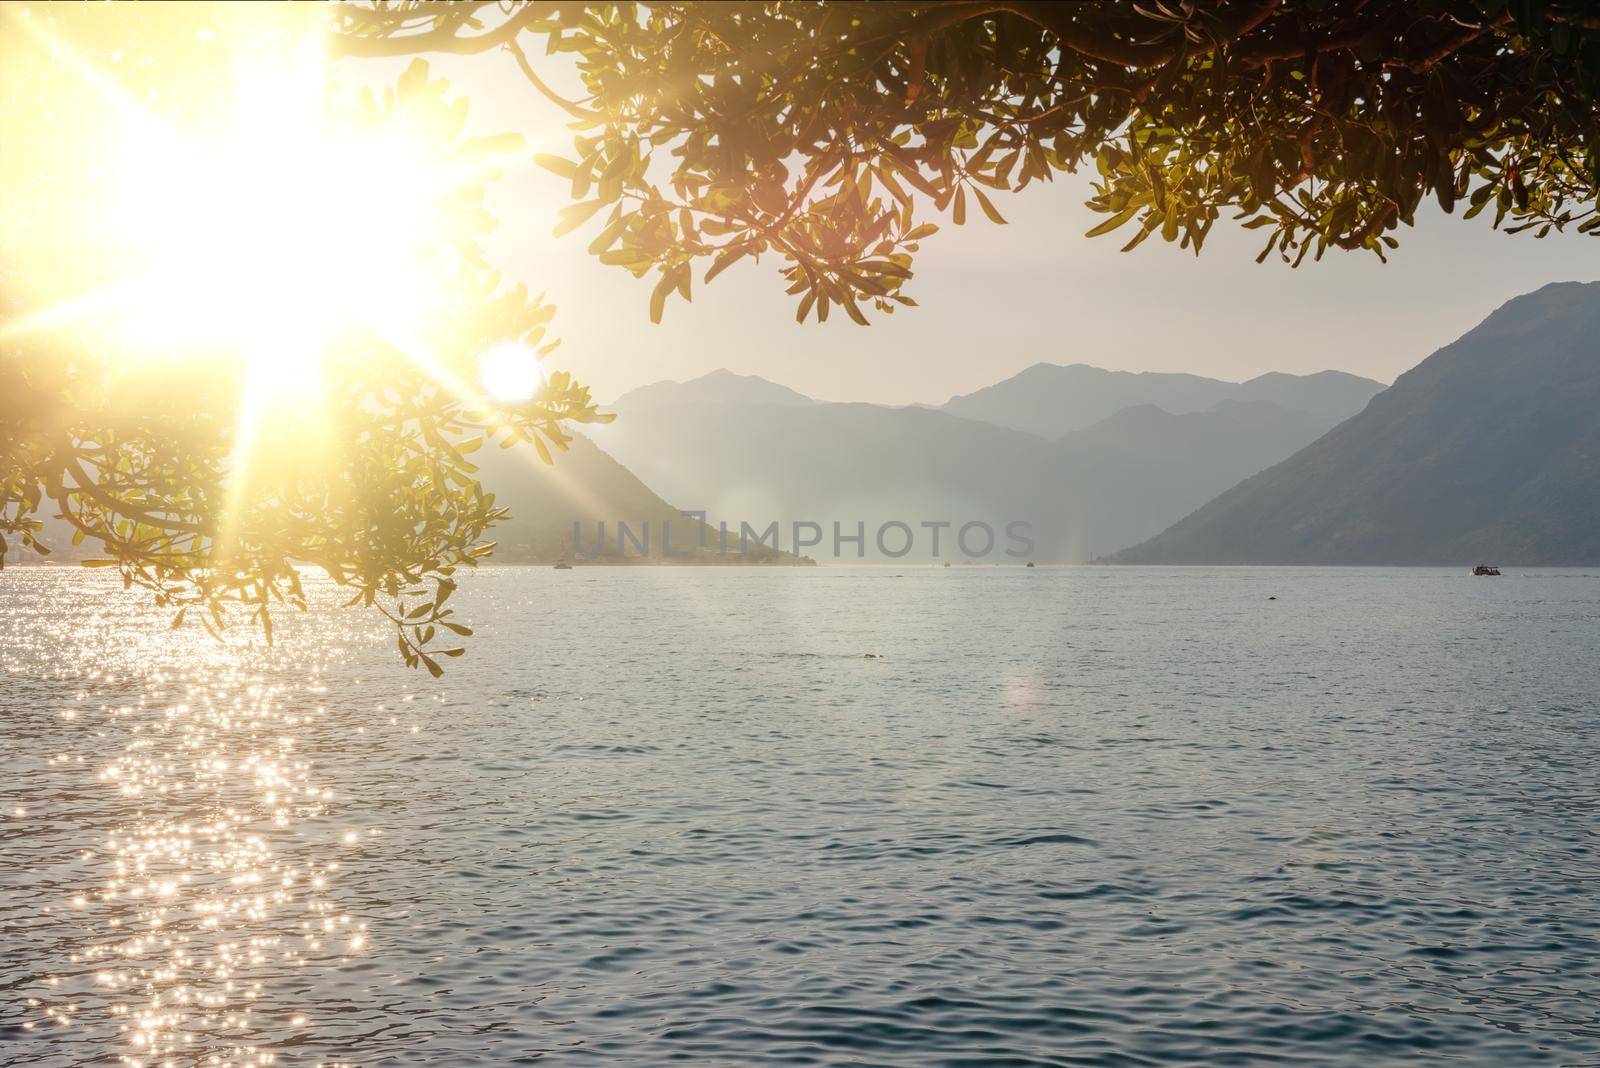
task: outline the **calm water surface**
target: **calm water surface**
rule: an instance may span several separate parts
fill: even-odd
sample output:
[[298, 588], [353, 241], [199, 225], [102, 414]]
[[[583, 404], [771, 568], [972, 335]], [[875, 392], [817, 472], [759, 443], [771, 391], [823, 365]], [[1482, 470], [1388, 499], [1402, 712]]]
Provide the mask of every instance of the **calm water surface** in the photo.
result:
[[5, 745], [0, 791], [0, 1065], [471, 1065], [592, 1063], [1014, 1065], [1600, 1065], [1600, 571], [1531, 571], [1475, 581], [1457, 570], [957, 569], [494, 570], [466, 581], [457, 601], [480, 633], [439, 684], [400, 668], [388, 633], [361, 613], [320, 610], [282, 624], [275, 650], [222, 647], [96, 572], [47, 567], [0, 574], [0, 703]]

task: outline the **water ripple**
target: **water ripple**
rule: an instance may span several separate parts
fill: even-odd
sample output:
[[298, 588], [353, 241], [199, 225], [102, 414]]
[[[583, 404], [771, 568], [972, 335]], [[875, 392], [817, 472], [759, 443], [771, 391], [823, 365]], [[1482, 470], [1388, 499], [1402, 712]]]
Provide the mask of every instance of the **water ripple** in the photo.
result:
[[463, 582], [460, 609], [480, 628], [470, 654], [438, 685], [400, 671], [384, 633], [360, 616], [323, 609], [283, 623], [275, 650], [171, 638], [160, 616], [95, 573], [45, 567], [0, 575], [0, 707], [8, 741], [0, 823], [1, 1065], [499, 1065], [601, 1061], [730, 1065], [1600, 1065], [1600, 657], [1600, 586], [1594, 573], [1532, 572], [1485, 584], [1437, 571], [1272, 571], [1272, 588], [1315, 610], [1263, 614], [1258, 573], [1237, 569], [913, 569], [891, 584], [870, 571], [496, 570]]

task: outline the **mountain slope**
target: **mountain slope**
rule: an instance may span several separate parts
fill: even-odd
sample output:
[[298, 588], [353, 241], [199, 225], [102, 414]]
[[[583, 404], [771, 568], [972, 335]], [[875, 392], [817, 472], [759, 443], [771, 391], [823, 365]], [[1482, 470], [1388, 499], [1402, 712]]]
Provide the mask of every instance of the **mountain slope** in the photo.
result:
[[1036, 449], [1011, 481], [1009, 513], [1032, 522], [1039, 557], [1047, 560], [1082, 561], [1160, 529], [1230, 486], [1311, 442], [1332, 425], [1332, 419], [1289, 410], [1268, 402], [1225, 401], [1207, 411], [1175, 415], [1150, 405], [1127, 408], [1099, 423]]
[[816, 521], [831, 533], [834, 520], [853, 532], [858, 520], [874, 531], [879, 523], [897, 520], [916, 526], [920, 521], [990, 514], [1003, 509], [995, 478], [1042, 443], [1035, 437], [925, 409], [880, 407], [866, 404], [762, 405], [704, 403], [657, 406], [618, 402], [618, 420], [593, 432], [598, 442], [671, 500], [727, 519], [735, 530], [742, 519], [758, 529], [777, 519], [787, 543], [793, 521]]
[[1600, 565], [1600, 283], [1561, 283], [1515, 298], [1461, 338], [1430, 356], [1354, 417], [1291, 458], [1230, 490], [1155, 538], [1115, 555], [1114, 561], [1132, 563], [1384, 564], [1469, 564], [1480, 560], [1515, 565]]
[[[645, 555], [631, 542], [619, 550], [618, 523], [625, 523], [636, 537], [648, 527], [648, 556], [663, 563], [663, 523], [674, 554], [687, 551], [680, 563], [736, 562], [718, 558], [716, 535], [660, 497], [628, 469], [582, 435], [575, 435], [568, 452], [555, 454], [555, 464], [544, 465], [527, 445], [509, 451], [485, 447], [471, 457], [480, 466], [479, 481], [496, 495], [496, 503], [509, 508], [511, 517], [491, 529], [489, 536], [498, 542], [492, 563], [534, 563], [584, 559], [597, 549], [601, 522], [604, 526], [604, 560], [635, 562]], [[794, 562], [786, 556], [754, 546], [748, 562]], [[574, 523], [578, 524], [583, 554], [574, 555]]]
[[1337, 421], [1355, 413], [1385, 387], [1379, 382], [1332, 370], [1305, 376], [1270, 373], [1240, 384], [1188, 374], [1110, 371], [1081, 364], [1064, 366], [1040, 362], [999, 383], [949, 401], [939, 410], [1052, 439], [1090, 426], [1126, 407], [1151, 404], [1175, 415], [1204, 411], [1226, 400], [1263, 400]]

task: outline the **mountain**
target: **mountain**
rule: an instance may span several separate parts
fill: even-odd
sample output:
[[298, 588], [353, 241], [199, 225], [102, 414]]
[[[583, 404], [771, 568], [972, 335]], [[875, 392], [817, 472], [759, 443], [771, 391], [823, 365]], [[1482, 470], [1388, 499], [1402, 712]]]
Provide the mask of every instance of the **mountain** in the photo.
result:
[[[605, 539], [601, 558], [610, 563], [643, 561], [668, 562], [663, 553], [668, 545], [677, 562], [707, 564], [740, 562], [719, 554], [716, 531], [689, 517], [652, 491], [644, 482], [583, 435], [575, 435], [567, 453], [555, 453], [555, 464], [543, 464], [528, 445], [506, 451], [486, 446], [471, 457], [480, 468], [479, 481], [496, 495], [496, 503], [510, 508], [510, 517], [491, 529], [489, 536], [498, 541], [493, 563], [541, 563], [589, 558]], [[764, 563], [795, 562], [789, 555], [752, 545], [748, 562]], [[618, 524], [624, 524], [637, 541], [622, 542]], [[578, 524], [581, 553], [574, 553], [574, 523]]]
[[[934, 409], [812, 402], [770, 404], [686, 398], [687, 382], [672, 392], [636, 391], [617, 401], [618, 421], [590, 431], [600, 444], [667, 499], [728, 519], [736, 533], [741, 519], [759, 530], [777, 519], [785, 547], [792, 543], [794, 521], [815, 522], [828, 537], [818, 551], [831, 557], [834, 522], [849, 536], [862, 523], [868, 532], [863, 556], [881, 558], [873, 537], [883, 523], [903, 522], [918, 536], [910, 558], [929, 559], [933, 543], [922, 523], [948, 521], [953, 529], [941, 542], [942, 557], [978, 555], [945, 549], [964, 522], [985, 522], [1000, 535], [1011, 521], [1029, 522], [1037, 559], [1077, 561], [1151, 535], [1229, 486], [1311, 442], [1341, 417], [1286, 409], [1270, 402], [1223, 399], [1203, 411], [1174, 414], [1150, 404], [1131, 406], [1055, 440]], [[847, 558], [857, 551], [852, 543], [840, 543]]]
[[729, 520], [735, 531], [741, 519], [760, 529], [777, 520], [787, 544], [793, 521], [816, 521], [831, 535], [834, 520], [853, 533], [858, 520], [874, 532], [880, 523], [898, 519], [915, 527], [920, 521], [993, 513], [998, 505], [996, 473], [1007, 471], [1041, 442], [1035, 437], [925, 409], [827, 403], [809, 405], [712, 403], [642, 404], [624, 399], [617, 403], [618, 420], [593, 432], [599, 443], [669, 499]]
[[[1137, 399], [1062, 435], [1043, 436], [931, 408], [819, 402], [765, 379], [718, 371], [687, 382], [661, 382], [628, 392], [611, 406], [621, 417], [613, 424], [587, 427], [552, 467], [538, 462], [529, 448], [479, 450], [480, 478], [512, 516], [490, 533], [499, 542], [494, 563], [537, 563], [574, 558], [573, 522], [579, 522], [583, 549], [591, 549], [603, 521], [608, 559], [617, 560], [620, 521], [638, 541], [649, 528], [651, 558], [661, 559], [663, 522], [670, 525], [673, 551], [693, 550], [686, 563], [737, 561], [742, 520], [760, 538], [775, 521], [782, 548], [793, 547], [796, 521], [818, 524], [811, 555], [834, 557], [833, 525], [839, 522], [843, 557], [855, 556], [858, 523], [865, 535], [861, 556], [881, 558], [875, 536], [883, 523], [904, 522], [913, 534], [912, 560], [932, 557], [932, 532], [922, 524], [945, 522], [940, 557], [983, 556], [953, 544], [963, 523], [985, 523], [997, 534], [993, 559], [1017, 543], [1003, 536], [1008, 523], [1025, 522], [1038, 560], [1078, 561], [1148, 537], [1241, 479], [1291, 454], [1363, 404], [1375, 383], [1334, 372], [1311, 376], [1267, 375], [1242, 385], [1183, 375], [1143, 375], [1043, 365], [996, 387], [1011, 387], [1031, 373], [1115, 386], [1081, 390], [1070, 423], [1085, 419], [1109, 399], [1155, 395], [1177, 409], [1211, 400], [1200, 409], [1176, 411]], [[730, 558], [720, 554], [718, 530], [681, 515], [681, 508], [727, 522]], [[793, 558], [752, 542], [748, 547], [753, 559], [791, 562]], [[625, 558], [637, 559], [642, 551], [631, 540]]]
[[638, 388], [618, 398], [614, 406], [658, 407], [688, 403], [810, 405], [817, 402], [793, 390], [759, 377], [739, 375], [725, 369], [719, 369], [687, 382], [662, 381]]
[[1272, 373], [1239, 384], [1188, 374], [1110, 371], [1081, 364], [1065, 366], [1040, 362], [1008, 379], [967, 395], [952, 398], [940, 409], [952, 414], [1050, 438], [1092, 425], [1126, 407], [1152, 404], [1173, 415], [1204, 411], [1225, 400], [1266, 400], [1289, 408], [1336, 419], [1353, 414], [1385, 387], [1379, 382], [1333, 371], [1307, 376]]
[[1482, 562], [1521, 565], [1600, 565], [1600, 282], [1554, 284], [1510, 301], [1461, 338], [1427, 358], [1354, 417], [1290, 458], [1231, 489], [1156, 537], [1113, 556], [1117, 563], [1181, 563], [1460, 565]]
[[1290, 455], [1328, 430], [1336, 419], [1286, 409], [1270, 402], [1226, 400], [1206, 411], [1176, 415], [1149, 404], [1126, 408], [1095, 425], [1036, 448], [1011, 475], [1009, 514], [1032, 522], [1039, 557], [1050, 560], [1082, 561], [1155, 531], [1280, 457]]
[[1233, 395], [1234, 399], [1246, 401], [1267, 401], [1288, 409], [1302, 411], [1338, 422], [1362, 410], [1371, 399], [1386, 388], [1380, 382], [1339, 371], [1329, 370], [1309, 375], [1299, 376], [1272, 371], [1239, 384]]
[[955, 415], [1050, 438], [1090, 426], [1124, 408], [1142, 404], [1154, 405], [1174, 415], [1202, 410], [1228, 398], [1235, 385], [1195, 375], [1110, 371], [1082, 364], [1066, 366], [1040, 362], [1007, 379], [967, 395], [954, 397], [939, 409]]

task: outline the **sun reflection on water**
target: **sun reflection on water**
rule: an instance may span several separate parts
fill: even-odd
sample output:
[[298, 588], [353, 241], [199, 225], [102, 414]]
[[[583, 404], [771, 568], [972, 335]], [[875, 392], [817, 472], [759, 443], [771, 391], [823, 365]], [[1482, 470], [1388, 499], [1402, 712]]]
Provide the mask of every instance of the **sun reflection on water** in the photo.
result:
[[[44, 792], [21, 793], [7, 820], [67, 829], [99, 846], [77, 851], [72, 880], [55, 881], [60, 865], [26, 875], [60, 891], [38, 910], [61, 931], [54, 956], [34, 962], [44, 973], [28, 992], [22, 1030], [45, 1039], [64, 1028], [79, 1049], [86, 1038], [128, 1068], [190, 1065], [257, 1067], [277, 1064], [285, 1046], [303, 1044], [316, 1023], [314, 1005], [285, 1006], [272, 984], [295, 970], [335, 968], [369, 949], [369, 927], [341, 901], [338, 883], [345, 861], [379, 830], [357, 831], [335, 823], [338, 796], [307, 752], [309, 740], [353, 735], [351, 727], [330, 720], [319, 675], [334, 647], [281, 683], [258, 651], [206, 641], [195, 642], [195, 668], [64, 673], [54, 691], [76, 699], [53, 712], [62, 739], [86, 752], [62, 751], [43, 762]], [[30, 729], [11, 716], [22, 704], [6, 700], [12, 730]], [[60, 776], [91, 785], [75, 792]], [[30, 833], [14, 823], [7, 836]]]

